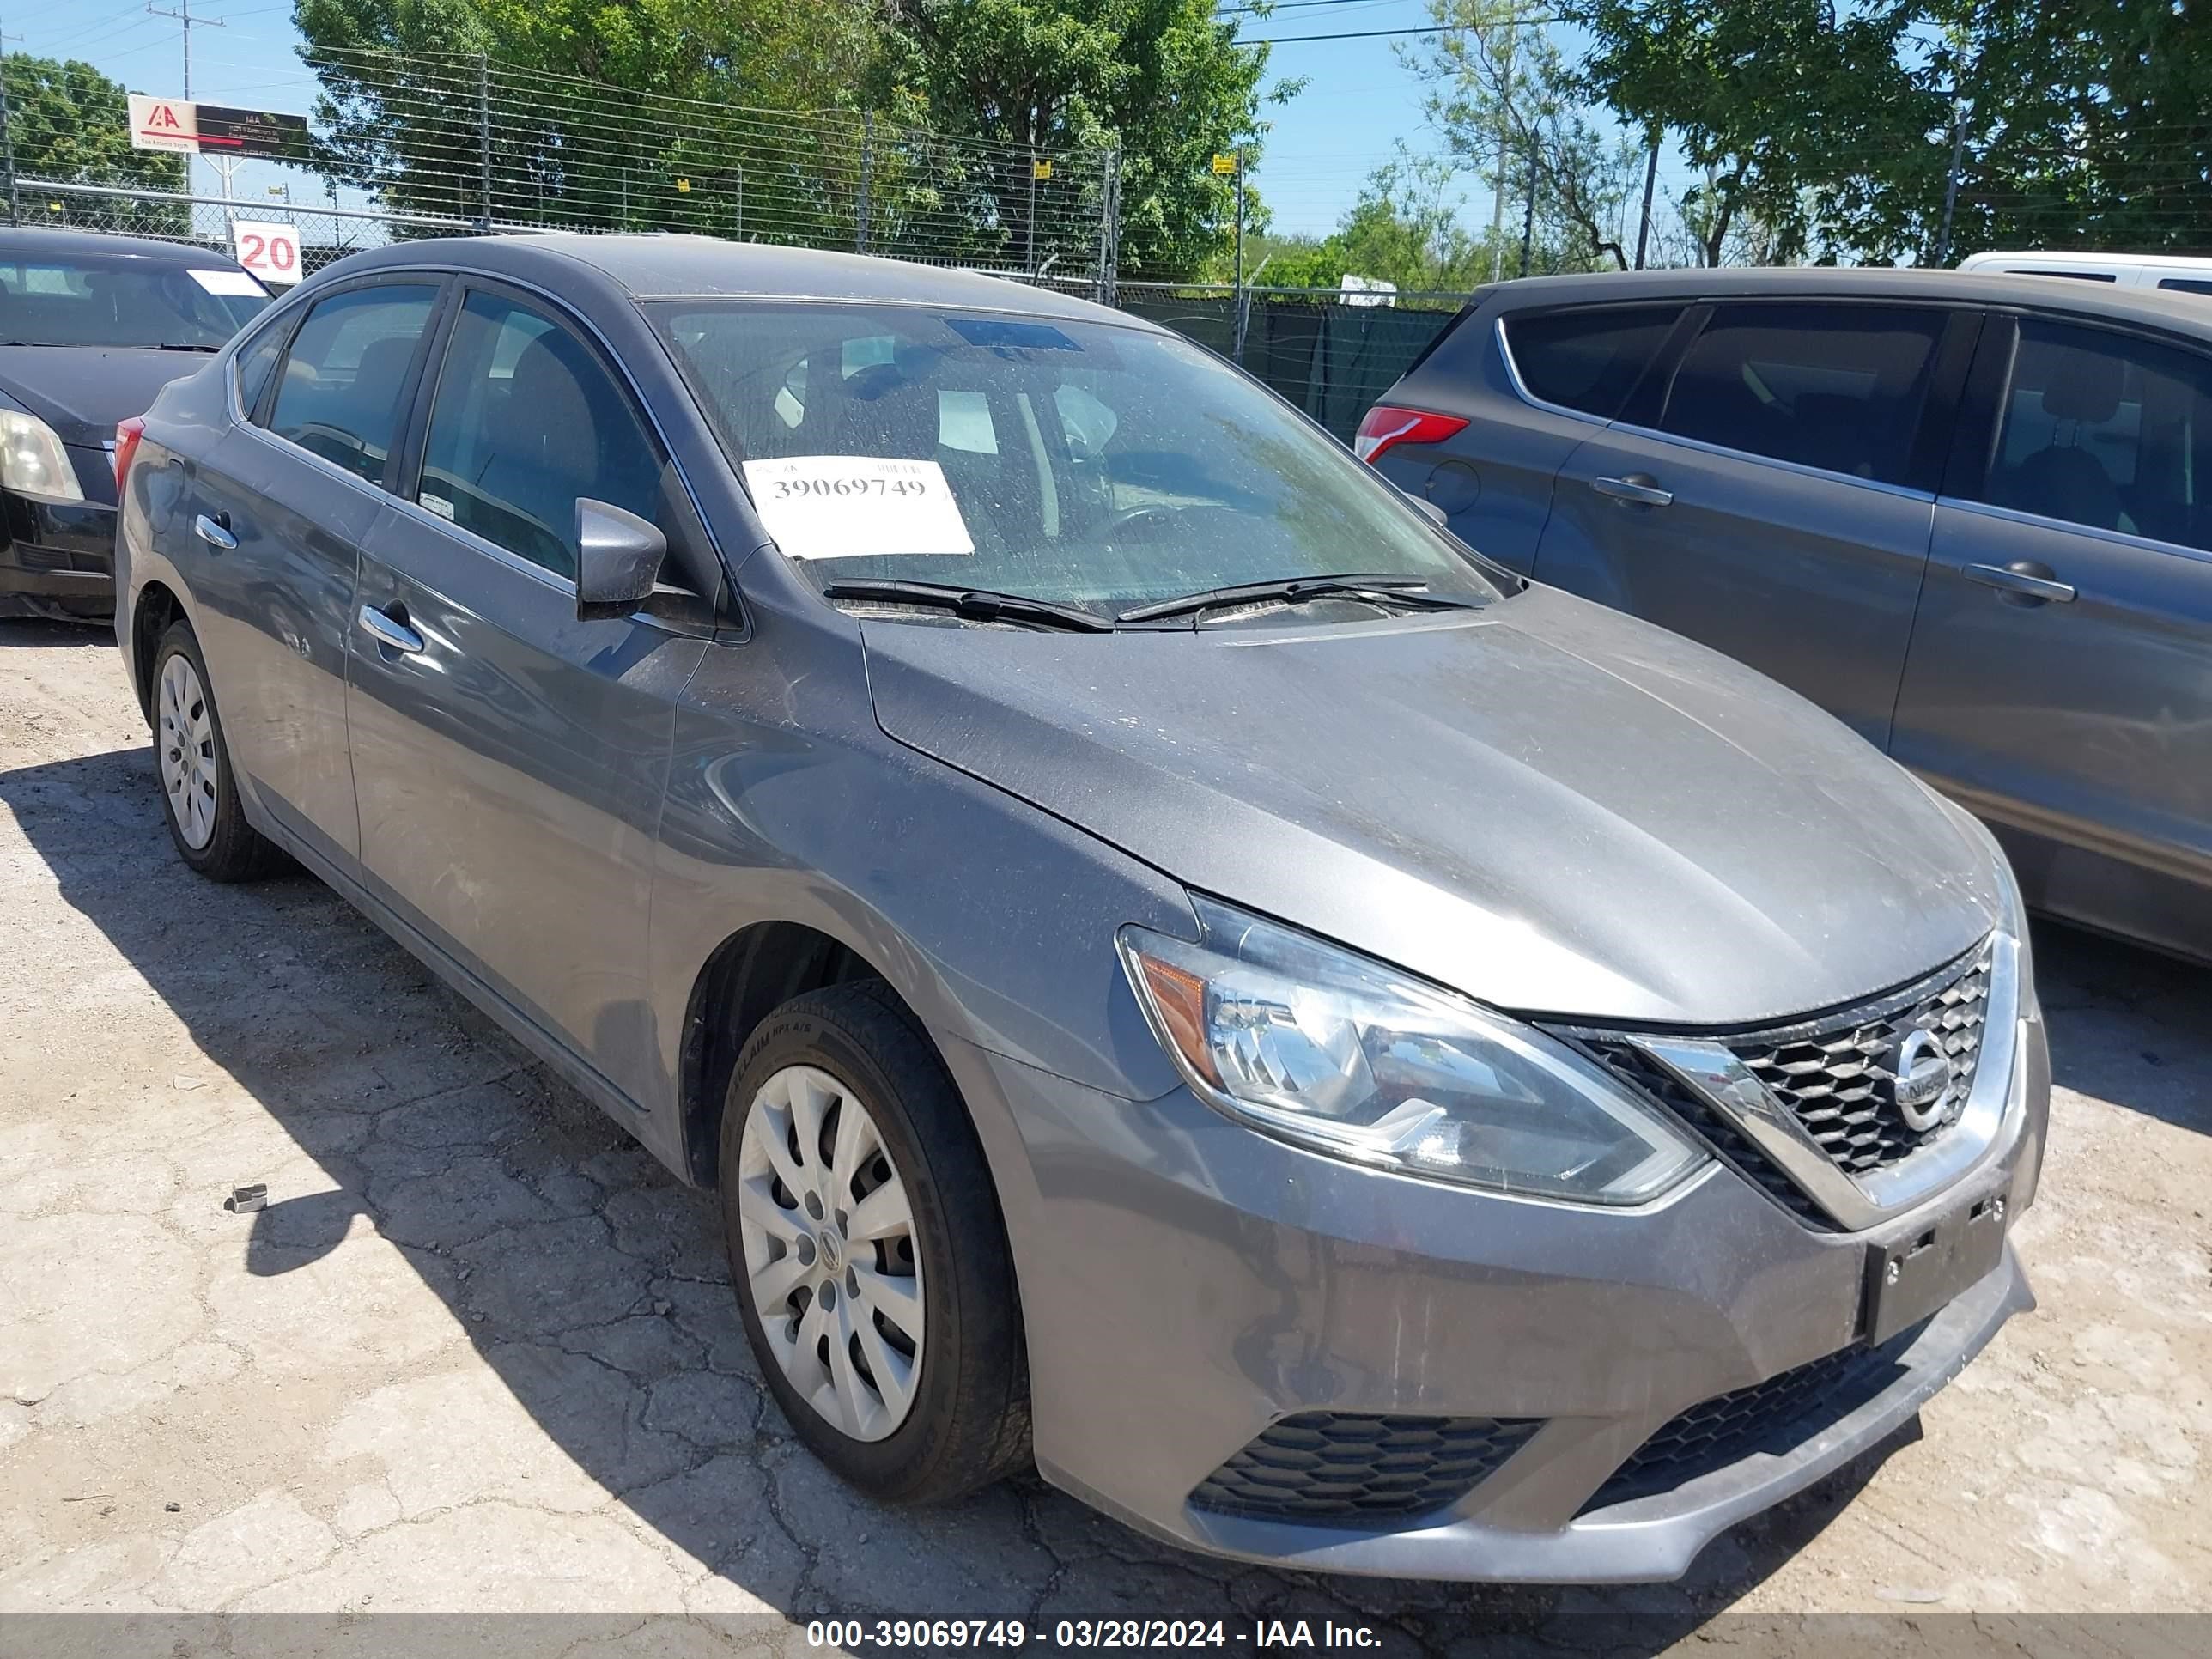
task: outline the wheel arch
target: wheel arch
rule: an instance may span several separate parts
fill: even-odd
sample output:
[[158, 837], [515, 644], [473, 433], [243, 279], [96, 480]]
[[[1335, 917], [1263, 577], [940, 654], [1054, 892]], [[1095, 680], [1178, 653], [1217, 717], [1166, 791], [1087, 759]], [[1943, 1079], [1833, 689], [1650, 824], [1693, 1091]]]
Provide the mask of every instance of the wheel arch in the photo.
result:
[[130, 649], [132, 679], [140, 712], [152, 724], [152, 667], [159, 642], [172, 623], [184, 617], [184, 609], [175, 592], [166, 582], [154, 579], [140, 587], [131, 610]]
[[720, 1124], [730, 1078], [747, 1042], [764, 1018], [792, 998], [836, 985], [871, 980], [883, 983], [935, 1046], [910, 997], [859, 947], [811, 924], [789, 920], [763, 920], [744, 926], [717, 945], [696, 975], [687, 1003], [680, 1056], [679, 1098], [685, 1176], [702, 1188], [715, 1187]]

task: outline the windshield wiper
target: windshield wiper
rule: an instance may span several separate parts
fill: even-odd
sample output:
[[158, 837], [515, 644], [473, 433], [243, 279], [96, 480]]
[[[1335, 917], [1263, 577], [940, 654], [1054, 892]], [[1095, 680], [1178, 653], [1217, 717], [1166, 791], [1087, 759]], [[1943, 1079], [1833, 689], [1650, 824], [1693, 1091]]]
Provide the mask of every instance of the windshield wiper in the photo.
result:
[[1274, 600], [1297, 604], [1316, 598], [1344, 596], [1427, 609], [1476, 608], [1478, 601], [1428, 592], [1429, 579], [1389, 574], [1310, 576], [1240, 584], [1205, 590], [1121, 611], [1114, 619], [1117, 625], [1193, 614], [1220, 606]]
[[167, 351], [189, 351], [204, 353], [216, 353], [222, 349], [221, 345], [214, 344], [179, 343], [160, 343], [154, 349]]
[[1115, 623], [1079, 608], [1019, 595], [946, 584], [896, 580], [850, 580], [829, 582], [822, 590], [827, 599], [876, 601], [944, 610], [969, 621], [1015, 623], [1083, 632], [1111, 632]]

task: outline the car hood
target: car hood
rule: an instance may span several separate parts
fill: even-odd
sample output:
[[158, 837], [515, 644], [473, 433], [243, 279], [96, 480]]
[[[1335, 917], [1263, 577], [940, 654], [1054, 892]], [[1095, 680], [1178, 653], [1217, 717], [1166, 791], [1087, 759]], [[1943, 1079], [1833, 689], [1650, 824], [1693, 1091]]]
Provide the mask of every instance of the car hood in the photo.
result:
[[196, 372], [209, 362], [208, 354], [122, 347], [0, 346], [0, 393], [53, 428], [65, 443], [94, 447], [112, 441], [119, 421], [146, 412], [164, 385]]
[[868, 621], [863, 628], [877, 717], [889, 736], [1035, 804], [1200, 890], [1295, 924], [1507, 1009], [1617, 1022], [1745, 1024], [1844, 1003], [1909, 980], [1969, 948], [2003, 913], [1989, 848], [1907, 775], [1838, 722], [1768, 679], [1675, 635], [1554, 591], [1537, 587], [1475, 615], [1375, 623], [1089, 635]]

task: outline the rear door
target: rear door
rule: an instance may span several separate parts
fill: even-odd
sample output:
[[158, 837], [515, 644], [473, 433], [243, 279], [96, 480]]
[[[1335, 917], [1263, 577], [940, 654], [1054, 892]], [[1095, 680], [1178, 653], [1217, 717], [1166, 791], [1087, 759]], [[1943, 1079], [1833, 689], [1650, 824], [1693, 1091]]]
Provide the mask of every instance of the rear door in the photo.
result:
[[1481, 552], [1527, 574], [1534, 566], [1558, 472], [1568, 456], [1616, 413], [1685, 307], [1678, 301], [1632, 305], [1606, 304], [1472, 314], [1392, 389], [1383, 408], [1446, 415], [1466, 423], [1442, 441], [1421, 443], [1389, 439], [1398, 422], [1383, 418], [1382, 446], [1369, 456], [1386, 478], [1443, 509], [1455, 534]]
[[2202, 954], [2212, 949], [2212, 908], [2201, 896], [2212, 883], [2212, 356], [2179, 341], [2063, 319], [1992, 318], [1975, 363], [1979, 442], [1965, 442], [1935, 512], [1934, 546], [1899, 704], [1893, 754], [2007, 830], [2032, 901], [2048, 909]]
[[1929, 306], [1765, 301], [1714, 304], [1671, 374], [1650, 377], [1620, 419], [1577, 450], [1562, 470], [1534, 574], [1539, 579], [1631, 612], [1717, 648], [1802, 692], [1877, 743], [1886, 743], [1927, 552], [1941, 446], [1929, 451], [1916, 434], [1948, 431], [1945, 416], [1970, 355], [1977, 314]]
[[231, 428], [205, 469], [185, 550], [198, 632], [222, 706], [231, 756], [267, 811], [313, 849], [345, 864], [359, 848], [345, 709], [345, 656], [359, 548], [386, 500], [381, 487], [442, 287], [440, 277], [392, 274], [335, 289], [312, 304], [287, 337], [282, 328], [241, 356], [240, 391], [251, 421]]
[[575, 614], [576, 500], [588, 495], [659, 523], [674, 544], [703, 546], [657, 437], [611, 364], [566, 319], [540, 301], [474, 282], [452, 313], [435, 372], [427, 373], [420, 443], [365, 544], [348, 640], [352, 757], [360, 803], [362, 860], [374, 890], [422, 933], [632, 1099], [644, 1097], [659, 1054], [645, 992], [650, 882], [677, 696], [705, 650], [706, 625], [644, 616], [582, 622]]

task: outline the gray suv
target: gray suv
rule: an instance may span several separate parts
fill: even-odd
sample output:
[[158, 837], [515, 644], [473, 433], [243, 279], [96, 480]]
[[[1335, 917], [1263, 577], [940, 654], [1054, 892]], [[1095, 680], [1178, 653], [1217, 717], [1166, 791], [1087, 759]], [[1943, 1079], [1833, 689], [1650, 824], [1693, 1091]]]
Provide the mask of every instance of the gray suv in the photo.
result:
[[542, 237], [408, 243], [331, 265], [124, 433], [117, 635], [145, 711], [178, 855], [210, 879], [250, 878], [286, 854], [336, 888], [694, 1182], [720, 1193], [738, 1318], [796, 1433], [845, 1479], [882, 1498], [945, 1498], [1027, 1465], [1113, 1514], [1196, 1548], [1317, 1569], [1547, 1580], [1669, 1577], [1712, 1535], [1882, 1440], [2030, 1300], [2007, 1232], [2039, 1181], [2049, 1068], [2017, 889], [1989, 834], [1820, 711], [1715, 653], [1476, 557], [1289, 405], [1176, 335], [1085, 303], [957, 272], [695, 239]]
[[2212, 960], [2212, 307], [2191, 296], [1997, 274], [1814, 270], [1650, 273], [1528, 281], [1485, 291], [1366, 418], [1358, 445], [1388, 477], [1442, 507], [1468, 541], [1520, 573], [1643, 617], [1727, 653], [1812, 698], [1996, 828], [2035, 908], [2191, 956]]

